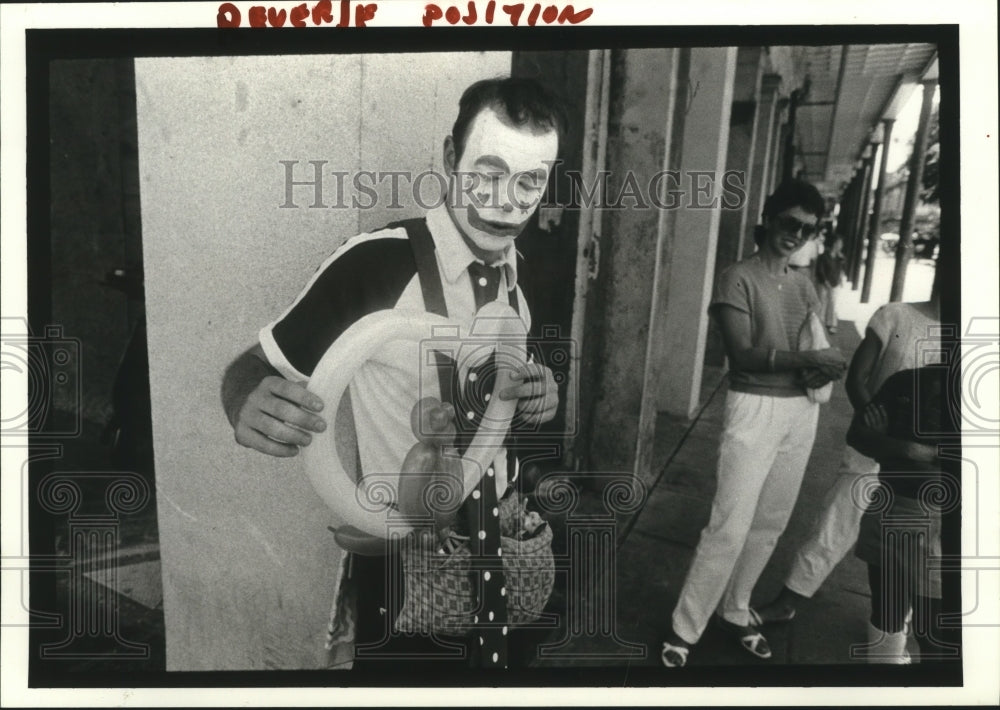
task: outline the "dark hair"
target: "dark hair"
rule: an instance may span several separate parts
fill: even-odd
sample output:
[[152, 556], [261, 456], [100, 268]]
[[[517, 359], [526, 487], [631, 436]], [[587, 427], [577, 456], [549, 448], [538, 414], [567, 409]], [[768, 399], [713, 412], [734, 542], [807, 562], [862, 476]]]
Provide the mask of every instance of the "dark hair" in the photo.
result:
[[825, 201], [815, 186], [802, 180], [793, 179], [782, 182], [766, 200], [763, 209], [764, 218], [770, 218], [790, 208], [798, 207], [822, 219], [826, 206]]
[[456, 151], [456, 159], [460, 159], [464, 149], [468, 130], [474, 118], [485, 108], [494, 108], [516, 127], [528, 125], [541, 130], [556, 130], [561, 138], [565, 131], [567, 121], [564, 107], [559, 99], [534, 79], [508, 77], [482, 80], [473, 84], [466, 89], [459, 102], [459, 113], [452, 129], [452, 136]]

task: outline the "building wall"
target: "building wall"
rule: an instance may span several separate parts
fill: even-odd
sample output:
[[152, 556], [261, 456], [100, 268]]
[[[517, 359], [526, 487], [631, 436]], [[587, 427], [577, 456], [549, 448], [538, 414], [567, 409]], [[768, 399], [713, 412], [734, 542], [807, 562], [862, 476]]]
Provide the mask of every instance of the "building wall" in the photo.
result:
[[[314, 177], [308, 160], [327, 160], [326, 171], [441, 169], [442, 138], [450, 131], [462, 90], [474, 80], [510, 72], [510, 53], [469, 53], [459, 57], [442, 55], [158, 58], [135, 61], [150, 370], [168, 670], [314, 668], [339, 663], [344, 657], [324, 654], [322, 645], [340, 553], [328, 531], [331, 517], [307, 481], [298, 459], [272, 459], [237, 446], [219, 403], [219, 387], [224, 368], [238, 353], [255, 342], [259, 328], [282, 312], [323, 259], [351, 234], [418, 213], [404, 190], [401, 210], [312, 208], [316, 190], [308, 185], [294, 188], [295, 209], [286, 207], [284, 160], [296, 160], [296, 181]], [[336, 186], [324, 182], [323, 203], [336, 203]]]
[[134, 262], [130, 247], [138, 244], [139, 233], [126, 211], [138, 212], [132, 201], [136, 192], [134, 169], [135, 133], [132, 89], [131, 60], [53, 60], [49, 70], [50, 180], [51, 286], [52, 310], [50, 323], [61, 326], [66, 337], [80, 339], [81, 355], [80, 402], [61, 388], [52, 389], [56, 408], [81, 415], [83, 419], [101, 427], [110, 415], [112, 385], [134, 321], [126, 295], [103, 283], [112, 269], [128, 267], [133, 276], [141, 277], [141, 265]]
[[[533, 335], [540, 336], [537, 359], [551, 367], [557, 382], [579, 389], [580, 381], [571, 379], [573, 359], [564, 356], [572, 325], [580, 211], [576, 209], [562, 209], [572, 200], [573, 192], [570, 175], [582, 169], [582, 161], [588, 54], [586, 50], [562, 51], [517, 51], [513, 53], [512, 75], [536, 79], [558, 96], [565, 106], [567, 122], [566, 131], [560, 140], [559, 160], [542, 205], [552, 209], [540, 209], [518, 239], [518, 249], [523, 256], [518, 268], [519, 283], [531, 308]], [[539, 430], [551, 437], [546, 440], [562, 451], [562, 434], [567, 431], [571, 435], [579, 431], [579, 400], [570, 412], [571, 400], [564, 387], [557, 414]], [[577, 353], [580, 344], [573, 342], [572, 346]]]

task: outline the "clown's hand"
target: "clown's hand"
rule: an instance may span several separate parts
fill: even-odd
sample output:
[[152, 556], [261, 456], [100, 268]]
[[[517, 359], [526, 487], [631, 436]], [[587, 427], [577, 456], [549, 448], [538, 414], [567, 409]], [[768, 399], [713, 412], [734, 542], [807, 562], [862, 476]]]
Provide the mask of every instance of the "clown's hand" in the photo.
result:
[[522, 370], [513, 374], [512, 379], [518, 383], [501, 391], [500, 398], [504, 400], [517, 399], [516, 416], [520, 425], [536, 426], [551, 420], [555, 415], [559, 400], [558, 388], [550, 368], [542, 364], [529, 362], [523, 366]]

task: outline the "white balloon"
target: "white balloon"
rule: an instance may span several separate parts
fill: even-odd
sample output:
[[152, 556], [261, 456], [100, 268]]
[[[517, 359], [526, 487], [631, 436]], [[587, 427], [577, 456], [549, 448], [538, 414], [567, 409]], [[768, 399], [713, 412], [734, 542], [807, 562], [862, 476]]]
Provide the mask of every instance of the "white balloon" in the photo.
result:
[[[308, 384], [308, 389], [322, 398], [327, 412], [337, 412], [342, 398], [359, 368], [392, 341], [424, 342], [432, 337], [436, 328], [443, 327], [460, 334], [457, 345], [459, 372], [463, 374], [485, 357], [495, 352], [498, 365], [493, 393], [476, 434], [462, 459], [465, 498], [476, 485], [503, 445], [516, 409], [516, 400], [503, 401], [498, 395], [501, 390], [517, 384], [510, 376], [524, 365], [526, 349], [524, 325], [517, 313], [506, 304], [495, 300], [478, 311], [470, 333], [462, 333], [458, 322], [429, 313], [407, 313], [391, 310], [377, 311], [357, 321], [334, 342], [318, 363]], [[334, 425], [322, 432], [313, 434], [311, 444], [301, 450], [307, 476], [317, 493], [341, 521], [375, 537], [387, 538], [390, 533], [404, 535], [413, 529], [402, 515], [387, 504], [396, 497], [374, 489], [363, 475], [358, 483], [345, 469], [338, 452]], [[455, 340], [450, 340], [447, 347], [456, 353]], [[377, 485], [385, 485], [385, 479], [380, 476]], [[376, 505], [382, 499], [387, 505]]]

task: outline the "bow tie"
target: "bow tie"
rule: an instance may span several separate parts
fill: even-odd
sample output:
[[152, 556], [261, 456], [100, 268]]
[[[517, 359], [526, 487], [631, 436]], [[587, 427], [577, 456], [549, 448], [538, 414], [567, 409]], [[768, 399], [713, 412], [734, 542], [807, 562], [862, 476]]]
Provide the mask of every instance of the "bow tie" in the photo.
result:
[[496, 299], [499, 289], [502, 266], [490, 266], [477, 262], [471, 262], [468, 268], [473, 287], [477, 308], [481, 308], [484, 304]]

